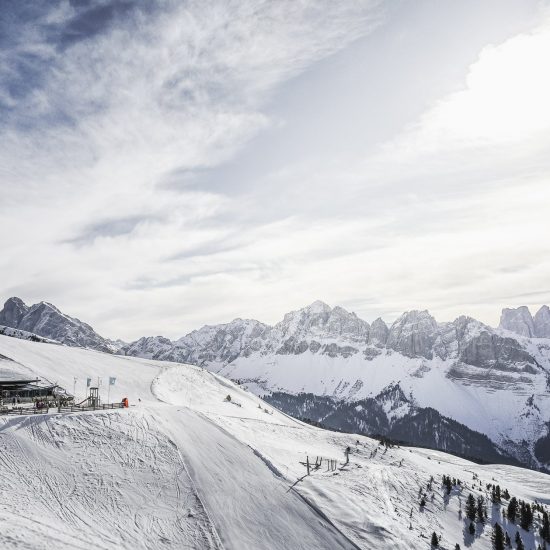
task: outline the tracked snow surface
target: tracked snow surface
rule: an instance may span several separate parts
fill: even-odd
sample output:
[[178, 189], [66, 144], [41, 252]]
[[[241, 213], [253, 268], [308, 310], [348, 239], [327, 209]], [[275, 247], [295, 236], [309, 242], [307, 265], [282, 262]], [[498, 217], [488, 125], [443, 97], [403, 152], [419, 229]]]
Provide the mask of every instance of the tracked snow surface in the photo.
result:
[[[232, 382], [196, 366], [117, 356], [94, 351], [0, 336], [0, 372], [26, 376], [31, 374], [61, 385], [70, 391], [77, 377], [77, 399], [84, 391], [86, 377], [117, 377], [111, 389], [111, 400], [128, 397], [133, 406], [124, 410], [0, 417], [0, 548], [141, 549], [173, 548], [286, 549], [390, 548], [394, 549], [429, 548], [431, 533], [442, 534], [441, 547], [490, 548], [491, 526], [497, 519], [514, 539], [516, 526], [502, 519], [501, 506], [488, 504], [488, 519], [470, 536], [467, 521], [458, 517], [468, 494], [487, 496], [487, 483], [497, 483], [518, 498], [550, 505], [550, 476], [510, 466], [481, 466], [437, 451], [381, 446], [378, 441], [365, 437], [320, 430], [284, 415]], [[462, 482], [448, 496], [441, 486], [442, 475], [460, 478]], [[520, 529], [526, 548], [536, 548], [540, 537]], [[322, 466], [305, 476], [307, 458], [314, 463], [322, 458]], [[425, 508], [419, 506], [419, 489], [428, 494]], [[344, 449], [350, 447], [349, 464], [344, 465]], [[426, 489], [433, 475], [433, 492]], [[107, 386], [102, 386], [102, 398], [106, 398]], [[338, 461], [335, 470], [330, 461]]]

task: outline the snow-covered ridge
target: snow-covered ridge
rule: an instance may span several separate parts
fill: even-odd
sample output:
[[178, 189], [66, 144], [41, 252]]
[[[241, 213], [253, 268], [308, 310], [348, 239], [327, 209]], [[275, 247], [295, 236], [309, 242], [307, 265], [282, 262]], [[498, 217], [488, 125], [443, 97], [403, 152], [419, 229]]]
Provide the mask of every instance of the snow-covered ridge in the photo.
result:
[[12, 337], [24, 340], [29, 340], [31, 341], [48, 343], [60, 345], [60, 342], [40, 336], [31, 332], [26, 331], [0, 325], [0, 335]]

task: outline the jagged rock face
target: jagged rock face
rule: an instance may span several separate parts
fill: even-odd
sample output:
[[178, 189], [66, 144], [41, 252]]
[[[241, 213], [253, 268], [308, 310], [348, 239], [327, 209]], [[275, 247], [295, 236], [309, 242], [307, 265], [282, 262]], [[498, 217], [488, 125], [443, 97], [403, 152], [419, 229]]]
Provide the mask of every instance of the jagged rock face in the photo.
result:
[[[240, 357], [248, 357], [255, 352], [263, 356], [271, 354], [286, 355], [298, 355], [308, 351], [314, 354], [326, 355], [333, 358], [340, 357], [350, 357], [366, 346], [369, 335], [369, 324], [341, 307], [331, 308], [322, 302], [318, 301], [302, 309], [286, 314], [283, 321], [272, 327], [256, 321], [237, 319], [227, 324], [204, 327], [187, 335], [175, 342], [170, 342], [159, 337], [139, 340], [124, 347], [122, 353], [158, 359], [205, 365], [211, 363], [229, 363]], [[380, 341], [385, 340], [382, 328]]]
[[215, 363], [228, 363], [240, 356], [246, 356], [262, 347], [268, 326], [257, 321], [237, 319], [229, 323], [215, 326], [206, 326], [189, 334], [175, 342], [161, 336], [142, 338], [122, 348], [121, 353], [127, 355], [145, 357], [153, 359], [171, 361], [201, 365]]
[[271, 329], [265, 346], [264, 353], [275, 353], [281, 355], [298, 355], [307, 351], [324, 354], [334, 357], [339, 356], [348, 357], [358, 352], [360, 347], [366, 344], [369, 332], [369, 324], [341, 307], [330, 308], [327, 304], [318, 301], [306, 307], [286, 314], [282, 321]]
[[408, 357], [423, 357], [429, 359], [433, 359], [433, 347], [438, 335], [438, 325], [434, 318], [426, 311], [411, 311], [403, 314], [400, 318], [395, 321], [390, 329], [387, 341], [386, 346]]
[[81, 347], [86, 347], [106, 352], [113, 352], [114, 348], [108, 341], [100, 336], [88, 325], [76, 319], [63, 314], [54, 306], [46, 302], [41, 302], [30, 307], [26, 306], [19, 298], [9, 298], [0, 314], [0, 324], [31, 333], [72, 346]]
[[478, 335], [484, 330], [491, 330], [478, 321], [470, 317], [465, 316], [461, 316], [450, 323], [443, 323], [439, 325], [439, 335], [434, 344], [434, 352], [436, 356], [444, 360], [459, 358], [461, 352], [470, 341], [474, 337]]
[[519, 370], [533, 374], [537, 373], [539, 365], [536, 360], [527, 352], [521, 348], [517, 341], [511, 338], [504, 338], [495, 334], [492, 334], [487, 331], [482, 331], [479, 336], [472, 338], [463, 350], [460, 357], [462, 362], [479, 367], [492, 368], [499, 370]]
[[173, 349], [173, 342], [167, 338], [160, 336], [155, 337], [143, 337], [132, 343], [122, 347], [121, 353], [125, 355], [142, 357], [149, 359], [159, 359], [166, 353]]
[[550, 338], [550, 309], [547, 305], [543, 305], [537, 312], [534, 317], [535, 336], [539, 338]]
[[372, 324], [370, 328], [368, 342], [369, 344], [378, 348], [382, 348], [386, 346], [387, 341], [389, 333], [389, 329], [386, 324], [381, 318], [377, 318]]
[[228, 363], [241, 356], [246, 357], [255, 351], [259, 351], [263, 347], [270, 328], [269, 326], [254, 320], [245, 320], [237, 319], [227, 324], [214, 326], [206, 326], [182, 338], [176, 342], [174, 351], [179, 356], [179, 361], [202, 365], [206, 363]]
[[534, 322], [529, 309], [525, 306], [521, 306], [517, 308], [506, 308], [502, 310], [500, 322], [500, 328], [506, 329], [522, 336], [528, 337], [530, 338], [535, 336], [535, 331]]
[[29, 309], [20, 298], [13, 297], [7, 300], [2, 311], [0, 311], [0, 325], [1, 325], [13, 328], [17, 328], [22, 318], [25, 316]]
[[543, 305], [537, 312], [533, 318], [530, 311], [525, 305], [514, 309], [510, 308], [503, 309], [499, 327], [513, 332], [519, 335], [531, 338], [550, 338], [550, 309], [547, 305]]
[[[270, 336], [272, 345], [277, 346], [276, 353], [300, 354], [309, 349], [312, 343], [314, 348], [318, 350], [323, 347], [318, 343], [328, 339], [341, 339], [349, 343], [366, 344], [369, 333], [369, 324], [341, 307], [330, 308], [327, 304], [318, 301], [305, 308], [286, 314], [283, 321], [274, 326]], [[335, 348], [331, 348], [333, 353]]]
[[377, 395], [375, 399], [382, 409], [390, 422], [411, 412], [414, 408], [413, 404], [405, 395], [400, 385], [398, 384], [390, 384]]

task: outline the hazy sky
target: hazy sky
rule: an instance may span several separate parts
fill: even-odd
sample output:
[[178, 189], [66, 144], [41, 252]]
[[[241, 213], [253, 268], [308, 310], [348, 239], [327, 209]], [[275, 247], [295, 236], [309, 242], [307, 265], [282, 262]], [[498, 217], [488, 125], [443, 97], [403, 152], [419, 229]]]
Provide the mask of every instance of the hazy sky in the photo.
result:
[[494, 325], [503, 306], [550, 303], [550, 3], [525, 0], [358, 1], [260, 0], [242, 1], [0, 0], [0, 298], [16, 295], [31, 303], [44, 299], [86, 321], [105, 336], [129, 339], [154, 334], [176, 337], [202, 325], [247, 316], [274, 323], [286, 312], [318, 299], [353, 310], [368, 321], [380, 316], [391, 322], [402, 310], [429, 309], [441, 322], [466, 313]]

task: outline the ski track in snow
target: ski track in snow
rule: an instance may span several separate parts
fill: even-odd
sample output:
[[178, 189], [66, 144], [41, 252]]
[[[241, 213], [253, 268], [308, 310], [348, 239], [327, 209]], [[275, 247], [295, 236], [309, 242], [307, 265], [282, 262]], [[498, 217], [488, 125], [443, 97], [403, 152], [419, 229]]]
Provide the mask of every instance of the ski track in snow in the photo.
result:
[[[91, 545], [106, 549], [115, 547], [144, 549], [157, 547], [160, 542], [164, 548], [218, 548], [217, 537], [196, 493], [175, 446], [166, 436], [151, 425], [148, 413], [132, 410], [131, 413], [87, 413], [68, 415], [21, 417], [13, 418], [2, 426], [0, 433], [0, 481], [4, 497], [0, 505], [0, 515], [13, 514], [12, 519], [5, 518], [8, 525], [13, 524], [13, 516], [40, 519], [33, 530], [38, 538], [29, 547], [59, 547], [58, 539], [65, 548], [87, 548]], [[16, 548], [30, 535], [16, 527], [3, 533], [6, 542]]]
[[[367, 437], [336, 433], [306, 425], [271, 408], [255, 396], [223, 378], [197, 367], [106, 355], [92, 351], [23, 341], [0, 336], [0, 354], [14, 361], [0, 360], [1, 369], [31, 372], [72, 389], [73, 375], [84, 381], [87, 376], [118, 376], [112, 398], [129, 397], [132, 404], [140, 397], [141, 405], [126, 410], [0, 418], [0, 549], [99, 548], [155, 549], [159, 548], [284, 550], [356, 548], [428, 549], [431, 532], [443, 533], [442, 546], [490, 549], [490, 522], [471, 540], [466, 533], [466, 523], [458, 518], [458, 510], [469, 492], [486, 495], [485, 484], [495, 480], [519, 498], [550, 503], [550, 476], [507, 466], [480, 466], [437, 451], [402, 448], [384, 449]], [[439, 486], [443, 473], [464, 480], [462, 495], [456, 488], [448, 499]], [[434, 497], [422, 512], [418, 505], [418, 488], [424, 486], [434, 476]], [[323, 466], [305, 478], [305, 458], [323, 457]], [[350, 464], [343, 466], [343, 450], [351, 446]], [[338, 460], [338, 469], [328, 470], [326, 459]], [[498, 509], [489, 507], [491, 521], [497, 518]], [[483, 482], [481, 487], [471, 479], [475, 473]], [[528, 549], [535, 541], [524, 536]], [[516, 527], [507, 526], [512, 536]]]

